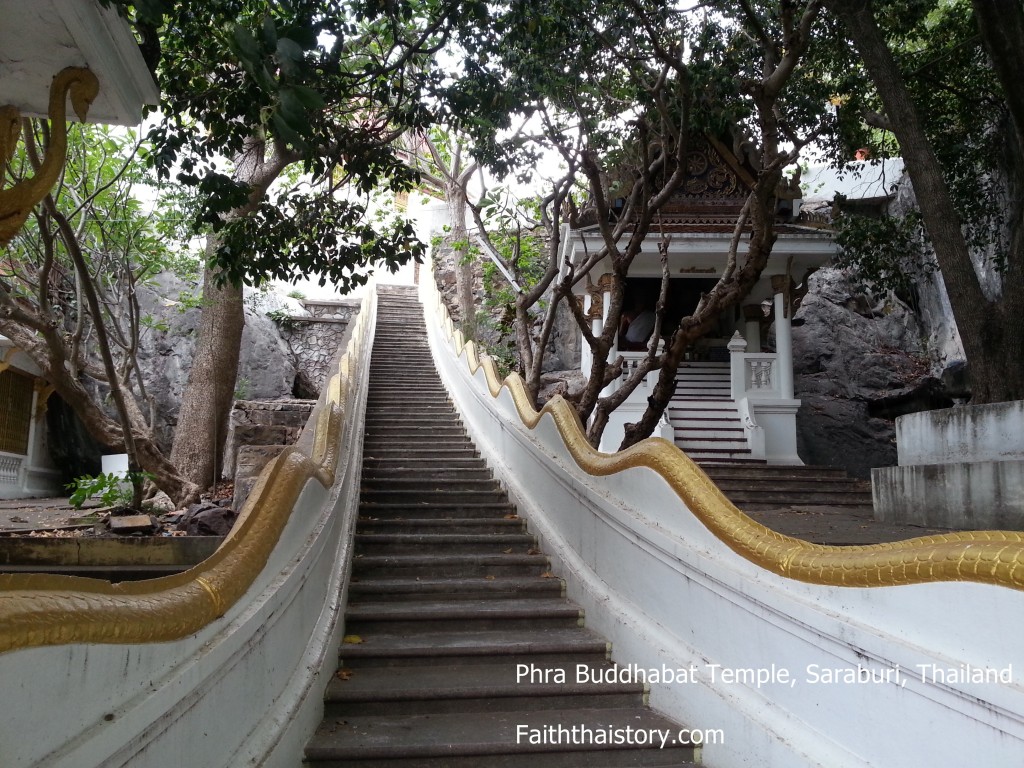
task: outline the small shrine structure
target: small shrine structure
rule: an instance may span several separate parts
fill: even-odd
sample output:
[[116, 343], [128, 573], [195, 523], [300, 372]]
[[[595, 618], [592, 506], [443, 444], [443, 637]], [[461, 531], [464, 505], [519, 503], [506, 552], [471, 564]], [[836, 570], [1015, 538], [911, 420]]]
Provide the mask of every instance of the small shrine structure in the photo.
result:
[[[704, 463], [743, 462], [802, 464], [796, 449], [796, 414], [800, 404], [793, 391], [792, 316], [798, 294], [795, 287], [812, 271], [828, 262], [838, 249], [827, 230], [800, 222], [801, 196], [799, 171], [781, 182], [776, 194], [776, 243], [762, 277], [742, 306], [719, 317], [718, 326], [690, 349], [677, 372], [677, 388], [657, 434], [674, 442], [696, 461]], [[734, 230], [743, 205], [754, 183], [754, 168], [736, 156], [723, 141], [707, 136], [691, 140], [687, 161], [688, 178], [660, 215], [659, 223], [651, 229], [628, 274], [624, 307], [654, 305], [662, 275], [658, 246], [664, 235], [669, 234], [668, 256], [671, 279], [663, 324], [665, 335], [694, 310], [703, 292], [709, 291], [723, 274]], [[612, 452], [621, 443], [625, 424], [639, 420], [659, 374], [655, 370], [612, 415], [599, 447]], [[597, 335], [607, 321], [611, 268], [608, 259], [595, 267], [588, 285], [580, 284], [578, 292]], [[563, 257], [575, 261], [603, 246], [597, 226], [565, 229]], [[647, 353], [629, 350], [620, 333], [608, 359], [624, 358], [628, 371]], [[591, 350], [581, 338], [583, 372], [590, 370]], [[741, 238], [737, 257], [742, 260], [748, 242]], [[610, 383], [604, 394], [614, 392], [621, 380]]]

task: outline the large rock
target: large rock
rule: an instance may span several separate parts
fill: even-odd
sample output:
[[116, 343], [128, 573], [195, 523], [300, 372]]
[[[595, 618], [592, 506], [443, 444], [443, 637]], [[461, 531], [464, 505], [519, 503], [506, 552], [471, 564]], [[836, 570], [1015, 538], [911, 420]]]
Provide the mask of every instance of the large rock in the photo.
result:
[[810, 289], [795, 317], [793, 336], [795, 395], [804, 402], [797, 416], [798, 450], [805, 463], [838, 466], [859, 477], [868, 477], [870, 468], [895, 463], [895, 415], [941, 404], [923, 347], [921, 330], [911, 309], [890, 294], [878, 298], [861, 291], [844, 272], [834, 269], [822, 269], [811, 278]]
[[228, 534], [239, 516], [232, 508], [208, 501], [204, 501], [197, 504], [191, 505], [178, 522], [177, 529], [191, 536], [224, 536]]
[[[156, 277], [151, 286], [140, 289], [139, 300], [142, 314], [151, 316], [155, 322], [143, 337], [139, 352], [139, 360], [148, 393], [153, 399], [157, 422], [155, 426], [158, 439], [165, 449], [169, 449], [195, 348], [201, 310], [194, 298], [199, 290], [169, 273], [162, 273]], [[290, 396], [294, 385], [295, 365], [292, 355], [274, 322], [247, 300], [236, 388], [239, 399], [267, 399]]]

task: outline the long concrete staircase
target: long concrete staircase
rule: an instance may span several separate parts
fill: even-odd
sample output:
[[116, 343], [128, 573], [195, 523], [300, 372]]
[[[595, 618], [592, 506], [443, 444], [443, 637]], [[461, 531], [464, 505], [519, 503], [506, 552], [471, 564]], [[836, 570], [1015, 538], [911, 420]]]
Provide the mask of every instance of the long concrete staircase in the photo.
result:
[[[681, 726], [648, 709], [642, 682], [587, 682], [614, 669], [606, 640], [584, 626], [582, 611], [563, 596], [563, 585], [468, 438], [435, 371], [427, 345], [421, 311], [413, 293], [394, 288], [380, 296], [367, 411], [361, 503], [345, 631], [337, 672], [327, 690], [325, 718], [306, 750], [306, 766], [515, 766], [580, 768], [584, 766], [690, 766], [700, 750], [675, 738]], [[669, 743], [600, 744], [608, 735], [669, 730]]]

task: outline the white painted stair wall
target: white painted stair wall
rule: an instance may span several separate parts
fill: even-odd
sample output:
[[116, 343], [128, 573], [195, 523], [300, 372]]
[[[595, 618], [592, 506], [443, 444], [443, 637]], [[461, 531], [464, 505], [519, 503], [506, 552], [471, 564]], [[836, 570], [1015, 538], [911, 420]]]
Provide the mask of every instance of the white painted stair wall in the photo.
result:
[[[951, 581], [865, 588], [822, 585], [795, 580], [765, 569], [732, 550], [701, 521], [660, 473], [639, 465], [595, 476], [578, 465], [550, 414], [544, 414], [533, 429], [524, 425], [508, 387], [491, 396], [483, 367], [470, 374], [465, 353], [457, 356], [441, 323], [440, 311], [426, 287], [428, 333], [438, 367], [469, 432], [553, 557], [557, 574], [565, 579], [569, 596], [584, 606], [588, 625], [612, 639], [614, 660], [647, 668], [696, 668], [693, 682], [651, 685], [651, 705], [694, 728], [720, 728], [724, 743], [704, 745], [703, 761], [713, 768], [763, 767], [877, 768], [970, 765], [1018, 765], [1024, 748], [1024, 592], [1001, 585]], [[992, 670], [1010, 678], [1005, 684], [952, 680], [939, 683], [920, 673], [931, 668]], [[825, 670], [866, 675], [871, 682], [822, 682]]]

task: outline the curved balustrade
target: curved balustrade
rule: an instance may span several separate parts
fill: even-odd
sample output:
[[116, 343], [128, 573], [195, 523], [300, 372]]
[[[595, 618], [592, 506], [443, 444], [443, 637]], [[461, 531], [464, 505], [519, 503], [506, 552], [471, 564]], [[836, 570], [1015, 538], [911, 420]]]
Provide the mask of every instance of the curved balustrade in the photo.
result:
[[44, 575], [0, 575], [0, 754], [5, 768], [20, 766], [166, 766], [168, 759], [179, 765], [291, 765], [322, 714], [321, 662], [337, 654], [337, 626], [343, 601], [343, 582], [357, 500], [369, 357], [375, 319], [375, 294], [370, 290], [354, 323], [346, 349], [300, 440], [267, 466], [253, 489], [234, 528], [213, 556], [182, 574], [120, 585], [98, 580]]
[[531, 407], [517, 375], [500, 381], [493, 366], [455, 331], [427, 277], [422, 288], [435, 360], [467, 427], [556, 561], [572, 598], [585, 605], [588, 623], [612, 639], [617, 661], [649, 669], [696, 670], [684, 683], [652, 685], [652, 705], [697, 728], [722, 728], [726, 743], [704, 746], [704, 760], [711, 766], [769, 765], [778, 766], [949, 765], [963, 763], [1012, 764], [1024, 751], [1024, 658], [1017, 640], [1024, 628], [1024, 533], [996, 531], [953, 533], [888, 544], [842, 547], [816, 545], [776, 533], [745, 516], [672, 444], [652, 438], [616, 455], [596, 452], [587, 442], [575, 412], [558, 397], [538, 412]]

